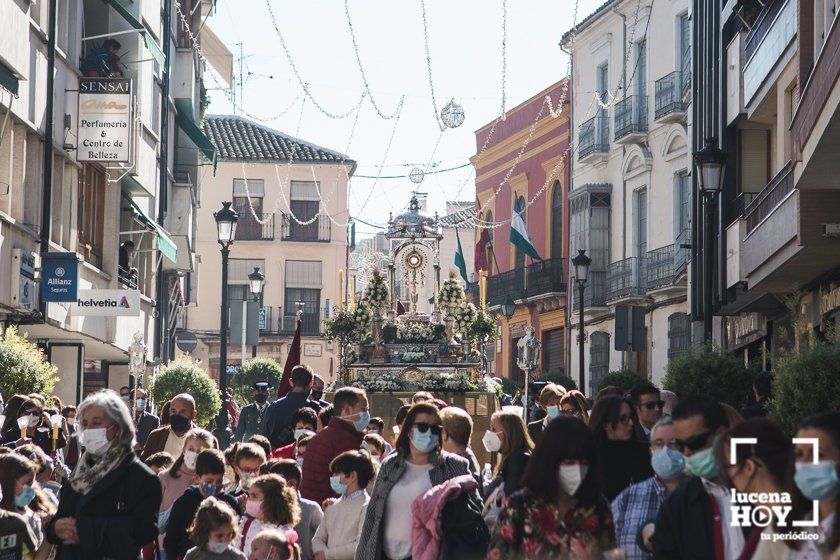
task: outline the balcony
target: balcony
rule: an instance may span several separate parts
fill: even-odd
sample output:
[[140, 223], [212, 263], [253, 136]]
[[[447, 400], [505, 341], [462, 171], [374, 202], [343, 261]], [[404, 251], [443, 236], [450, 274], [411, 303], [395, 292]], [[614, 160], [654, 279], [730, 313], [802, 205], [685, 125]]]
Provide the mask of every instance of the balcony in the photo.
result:
[[635, 143], [641, 141], [646, 137], [648, 129], [647, 104], [647, 100], [646, 96], [635, 95], [624, 98], [615, 105], [615, 141], [619, 143]]
[[[566, 294], [566, 280], [564, 276], [565, 267], [563, 258], [555, 258], [536, 262], [525, 267], [493, 275], [487, 278], [487, 305], [491, 307], [501, 305], [507, 299], [508, 295], [515, 301], [526, 300], [530, 302], [545, 298]], [[478, 302], [479, 292], [478, 283], [469, 283], [466, 292], [470, 294], [474, 303]]]
[[[259, 329], [262, 334], [292, 335], [296, 328], [296, 314], [285, 314], [283, 306], [266, 306], [259, 309]], [[316, 312], [302, 314], [302, 320], [301, 331], [303, 335], [312, 336], [320, 335], [323, 331], [323, 320], [326, 318], [327, 308], [321, 308]]]
[[785, 3], [785, 0], [770, 0], [764, 4], [764, 7], [751, 27], [745, 39], [745, 58], [748, 62], [755, 53], [762, 41], [768, 34], [776, 17]]
[[303, 224], [298, 223], [289, 213], [281, 213], [282, 224], [281, 227], [281, 239], [285, 241], [308, 242], [331, 242], [331, 222], [328, 216], [319, 214], [312, 222]]
[[644, 276], [644, 259], [636, 257], [631, 257], [608, 264], [606, 276], [607, 287], [606, 297], [607, 301], [614, 302], [618, 300], [644, 298], [646, 290], [646, 280]]
[[746, 234], [748, 235], [780, 205], [794, 189], [792, 170], [792, 163], [788, 162], [782, 169], [758, 195], [745, 208], [744, 215], [746, 222]]
[[526, 278], [525, 295], [530, 300], [538, 298], [566, 292], [566, 280], [564, 276], [564, 259], [560, 258], [554, 258], [537, 262], [528, 266], [526, 272]]
[[[598, 313], [590, 313], [594, 310], [606, 308], [606, 283], [607, 271], [595, 271], [590, 269], [587, 283], [584, 290], [584, 302], [586, 314], [595, 315]], [[573, 283], [572, 290], [573, 310], [579, 311], [580, 307], [579, 296], [579, 290], [576, 284]]]
[[235, 237], [236, 241], [257, 241], [274, 240], [274, 213], [267, 214], [261, 213], [255, 216], [250, 213], [242, 213], [238, 219]]
[[676, 236], [675, 251], [675, 273], [678, 276], [686, 271], [688, 263], [690, 260], [691, 236], [691, 231], [689, 228], [685, 228]]
[[788, 49], [797, 34], [797, 0], [772, 0], [767, 2], [744, 40], [744, 60], [743, 81], [744, 101], [748, 108], [758, 104], [752, 100], [762, 90], [762, 86], [777, 66], [786, 64], [795, 48]]
[[582, 124], [579, 130], [578, 159], [581, 163], [593, 163], [601, 161], [605, 161], [610, 149], [609, 142], [609, 120], [607, 115], [593, 117]]
[[524, 299], [525, 295], [525, 281], [526, 275], [524, 269], [517, 269], [489, 276], [487, 280], [487, 305], [491, 307], [501, 305], [507, 299], [508, 295], [515, 301]]
[[139, 282], [138, 281], [138, 274], [136, 270], [130, 271], [126, 270], [121, 267], [117, 267], [118, 271], [118, 281], [121, 286], [127, 289], [135, 290], [138, 289]]
[[664, 123], [673, 122], [685, 122], [687, 104], [683, 100], [683, 88], [682, 73], [679, 71], [675, 71], [655, 81], [655, 111], [654, 115], [656, 122]]
[[685, 283], [679, 283], [678, 279], [682, 271], [684, 271], [687, 260], [687, 252], [676, 243], [647, 252], [644, 265], [646, 272], [646, 287], [648, 292], [664, 292], [674, 289], [679, 292], [685, 291]]

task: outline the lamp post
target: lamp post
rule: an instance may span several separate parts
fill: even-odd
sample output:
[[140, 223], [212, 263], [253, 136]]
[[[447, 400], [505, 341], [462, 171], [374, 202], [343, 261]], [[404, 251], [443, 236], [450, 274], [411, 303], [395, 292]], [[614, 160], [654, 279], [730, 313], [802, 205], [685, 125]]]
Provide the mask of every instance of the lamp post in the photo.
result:
[[220, 368], [219, 389], [221, 393], [222, 404], [217, 417], [215, 434], [222, 448], [226, 448], [230, 439], [230, 432], [228, 426], [227, 366], [227, 349], [229, 305], [228, 296], [228, 259], [231, 246], [235, 238], [238, 215], [235, 210], [230, 208], [231, 202], [222, 202], [222, 209], [215, 213], [214, 217], [217, 225], [217, 239], [221, 247], [222, 265], [222, 281], [220, 333]]
[[524, 394], [525, 400], [523, 408], [523, 420], [527, 426], [528, 421], [528, 401], [529, 385], [531, 381], [531, 372], [536, 369], [539, 363], [539, 359], [541, 343], [535, 335], [535, 328], [529, 325], [526, 329], [526, 335], [520, 339], [517, 345], [517, 366], [522, 369], [525, 375], [525, 387]]
[[717, 147], [717, 138], [709, 136], [706, 140], [704, 147], [694, 154], [695, 165], [698, 171], [698, 182], [700, 193], [703, 198], [705, 213], [703, 253], [703, 314], [704, 340], [707, 344], [712, 341], [712, 330], [713, 254], [714, 239], [713, 234], [716, 198], [721, 189], [722, 185], [727, 154]]
[[[248, 275], [250, 292], [255, 302], [260, 302], [260, 297], [263, 291], [265, 283], [265, 276], [261, 271], [260, 267], [255, 267], [253, 272]], [[252, 358], [256, 358], [257, 352], [257, 345], [252, 346]], [[259, 340], [259, 325], [258, 330], [257, 340]], [[243, 314], [243, 322], [245, 318], [245, 314]]]
[[579, 355], [579, 389], [585, 393], [585, 353], [584, 344], [585, 340], [584, 329], [584, 304], [585, 288], [588, 281], [588, 274], [591, 263], [591, 258], [587, 256], [584, 249], [579, 249], [577, 255], [570, 260], [575, 269], [575, 281], [578, 289], [579, 313], [578, 337]]

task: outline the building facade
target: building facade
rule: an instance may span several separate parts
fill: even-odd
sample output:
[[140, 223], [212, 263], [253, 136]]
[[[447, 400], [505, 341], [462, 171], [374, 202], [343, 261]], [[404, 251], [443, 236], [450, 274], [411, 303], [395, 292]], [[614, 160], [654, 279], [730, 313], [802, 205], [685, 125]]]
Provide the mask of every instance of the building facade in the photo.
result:
[[[583, 249], [592, 260], [584, 296], [584, 371], [587, 395], [594, 393], [600, 379], [610, 371], [629, 369], [660, 384], [669, 361], [690, 344], [691, 325], [687, 301], [692, 219], [691, 162], [688, 128], [691, 102], [691, 30], [688, 0], [669, 2], [608, 1], [564, 36], [562, 44], [572, 57], [573, 137], [574, 148], [568, 205], [570, 209], [570, 255]], [[575, 285], [570, 344], [570, 375], [577, 380], [580, 372], [578, 327], [580, 304]]]
[[221, 289], [221, 257], [213, 214], [221, 208], [223, 201], [230, 201], [239, 216], [228, 267], [231, 339], [228, 349], [228, 372], [233, 373], [243, 360], [252, 357], [254, 347], [246, 345], [243, 357], [241, 339], [243, 300], [251, 299], [247, 276], [257, 267], [266, 276], [262, 299], [250, 307], [258, 315], [259, 335], [256, 354], [284, 362], [294, 334], [297, 312], [301, 311], [302, 361], [310, 365], [328, 381], [336, 378], [338, 348], [322, 337], [324, 319], [342, 302], [348, 258], [348, 185], [356, 163], [344, 155], [292, 137], [237, 116], [207, 116], [203, 130], [218, 149], [218, 166], [214, 177], [205, 176], [201, 205], [197, 215], [197, 251], [201, 259], [200, 276], [195, 301], [187, 310], [187, 328], [198, 336], [198, 346], [194, 355], [208, 364], [212, 376], [218, 378]]
[[[567, 158], [569, 143], [569, 102], [568, 81], [562, 80], [508, 111], [505, 119], [484, 126], [476, 132], [476, 154], [470, 159], [475, 168], [478, 224], [473, 242], [487, 264], [487, 306], [497, 314], [509, 296], [517, 307], [513, 316], [501, 322], [500, 335], [489, 356], [492, 375], [522, 379], [522, 373], [516, 365], [515, 347], [528, 325], [533, 326], [542, 341], [541, 371], [566, 370], [566, 301], [568, 246], [568, 206], [566, 202], [569, 185]], [[512, 214], [517, 202], [528, 231], [541, 260], [533, 260], [509, 242]], [[473, 301], [478, 301], [478, 288], [472, 285]], [[547, 104], [546, 97], [550, 98], [552, 107]]]
[[[0, 39], [0, 190], [0, 269], [11, 272], [0, 276], [0, 321], [3, 327], [17, 325], [43, 348], [49, 360], [58, 366], [60, 381], [54, 392], [65, 402], [76, 402], [95, 389], [133, 384], [128, 367], [130, 348], [135, 339], [145, 344], [148, 362], [171, 357], [177, 320], [184, 303], [184, 275], [192, 270], [194, 258], [192, 225], [201, 169], [214, 157], [212, 146], [199, 136], [201, 74], [204, 67], [186, 28], [211, 14], [213, 2], [181, 0], [184, 18], [178, 17], [174, 1], [142, 0], [131, 3], [70, 0], [60, 2], [15, 0], [0, 3], [0, 18], [6, 27]], [[53, 258], [62, 253], [79, 275], [65, 278], [78, 292], [78, 300], [61, 302], [43, 300], [37, 291]], [[91, 147], [90, 130], [111, 140], [111, 132], [88, 114], [97, 108], [121, 110], [117, 125], [127, 131], [107, 148]], [[110, 39], [120, 42], [118, 51], [91, 68], [91, 56]], [[118, 87], [122, 96], [99, 101], [87, 95], [97, 87]], [[133, 253], [120, 251], [128, 240], [135, 244]], [[51, 267], [58, 277], [70, 269]], [[54, 63], [54, 80], [47, 79]], [[180, 171], [189, 168], [189, 178]]]

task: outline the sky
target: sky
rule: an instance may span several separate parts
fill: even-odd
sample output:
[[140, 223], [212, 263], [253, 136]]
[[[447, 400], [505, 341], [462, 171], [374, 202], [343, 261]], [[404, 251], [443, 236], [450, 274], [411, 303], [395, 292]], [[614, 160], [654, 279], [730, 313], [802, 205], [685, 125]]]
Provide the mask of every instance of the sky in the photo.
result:
[[[503, 24], [506, 20], [505, 95], [507, 109], [516, 106], [562, 78], [568, 72], [568, 56], [557, 46], [563, 34], [573, 26], [577, 7], [577, 22], [596, 9], [604, 0], [507, 0], [504, 20], [502, 0], [425, 0], [431, 73], [430, 82], [425, 53], [421, 0], [346, 0], [363, 68], [373, 99], [385, 115], [394, 112], [402, 95], [406, 99], [398, 122], [382, 119], [367, 99], [359, 111], [344, 119], [327, 118], [310, 100], [303, 101], [302, 88], [286, 56], [267, 9], [270, 2], [295, 67], [317, 103], [329, 113], [344, 114], [358, 104], [364, 84], [355, 56], [343, 0], [309, 0], [303, 3], [286, 0], [220, 0], [208, 24], [234, 54], [234, 73], [238, 75], [241, 44], [244, 91], [237, 104], [250, 114], [266, 119], [290, 108], [284, 115], [261, 124], [350, 156], [358, 165], [350, 187], [349, 204], [351, 216], [372, 224], [385, 224], [390, 212], [398, 213], [406, 207], [413, 185], [409, 179], [367, 179], [358, 176], [408, 175], [415, 165], [427, 169], [446, 169], [467, 164], [476, 151], [475, 131], [499, 116], [502, 105], [502, 59]], [[419, 190], [428, 193], [429, 211], [443, 211], [447, 200], [474, 200], [475, 188], [470, 165], [456, 171], [427, 175]], [[441, 133], [433, 113], [432, 90], [439, 110], [452, 98], [465, 109], [465, 123]], [[212, 97], [208, 114], [239, 114], [213, 79], [204, 79]], [[379, 230], [358, 222], [357, 237], [368, 237]]]

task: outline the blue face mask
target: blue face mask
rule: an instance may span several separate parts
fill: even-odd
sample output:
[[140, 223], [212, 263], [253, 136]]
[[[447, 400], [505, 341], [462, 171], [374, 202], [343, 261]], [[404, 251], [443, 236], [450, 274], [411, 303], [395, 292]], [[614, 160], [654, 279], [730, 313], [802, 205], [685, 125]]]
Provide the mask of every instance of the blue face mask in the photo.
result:
[[438, 445], [438, 437], [429, 430], [422, 432], [415, 426], [412, 431], [411, 440], [414, 446], [422, 453], [427, 453], [433, 450]]
[[330, 477], [330, 485], [333, 491], [341, 496], [343, 496], [348, 488], [348, 484], [341, 483], [339, 475], [335, 475]]
[[556, 406], [551, 406], [547, 407], [546, 411], [547, 413], [547, 417], [552, 420], [555, 419], [560, 416], [560, 406], [558, 405], [554, 405]]
[[357, 420], [349, 420], [349, 419], [356, 415], [352, 415], [346, 418], [355, 426], [354, 427], [357, 431], [361, 433], [367, 428], [370, 422], [370, 415], [368, 411], [362, 411], [364, 412], [358, 413], [359, 417]]
[[831, 461], [822, 461], [816, 464], [796, 462], [794, 480], [797, 486], [802, 492], [805, 497], [811, 500], [823, 501], [831, 498], [836, 495], [840, 487], [840, 481], [838, 478], [836, 465]]
[[304, 458], [302, 457], [300, 457], [296, 459], [296, 460], [298, 467], [302, 470], [304, 462]]
[[656, 451], [652, 454], [651, 463], [654, 471], [662, 480], [673, 480], [685, 473], [685, 458], [683, 454], [678, 451], [665, 447]]
[[28, 485], [24, 485], [22, 492], [18, 495], [16, 495], [14, 500], [16, 507], [22, 509], [29, 505], [35, 497], [35, 491], [32, 486]]
[[300, 439], [300, 438], [306, 435], [313, 435], [316, 433], [312, 431], [307, 429], [296, 429], [294, 432], [294, 437], [295, 441], [301, 440]]
[[211, 482], [203, 482], [205, 483], [200, 483], [199, 488], [201, 492], [205, 497], [209, 497], [216, 496], [223, 486], [220, 484], [215, 484]]

